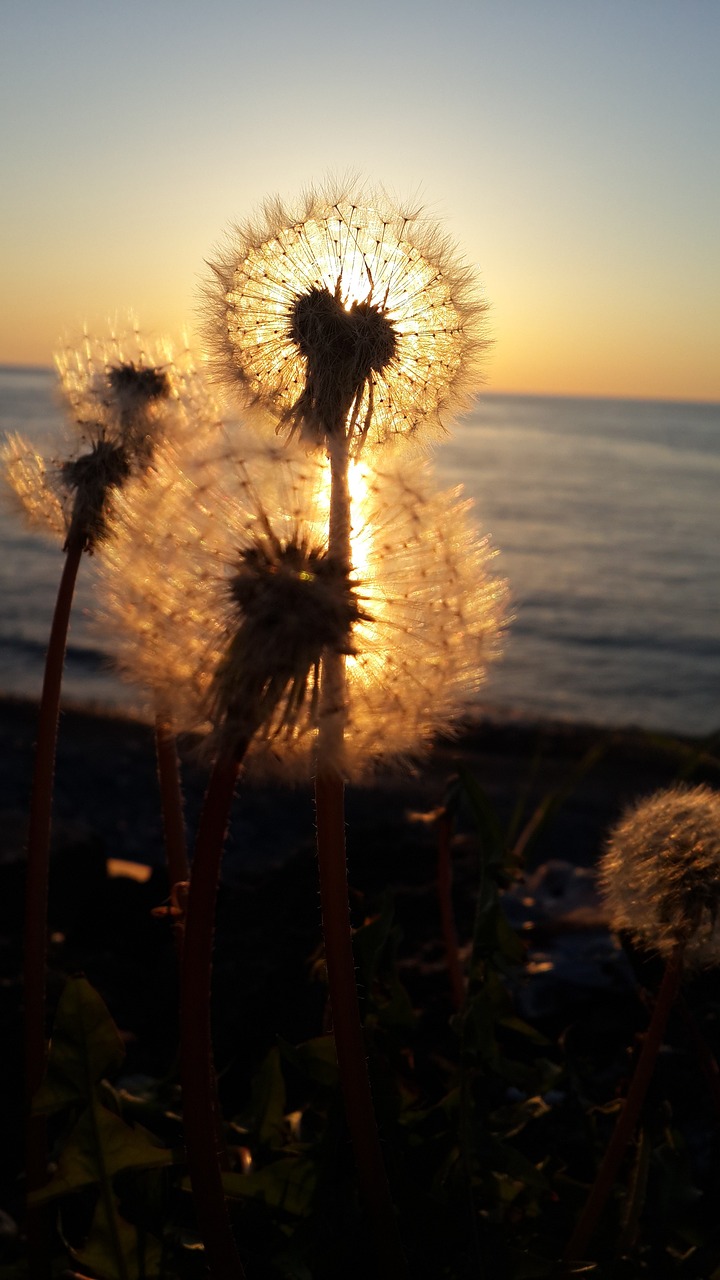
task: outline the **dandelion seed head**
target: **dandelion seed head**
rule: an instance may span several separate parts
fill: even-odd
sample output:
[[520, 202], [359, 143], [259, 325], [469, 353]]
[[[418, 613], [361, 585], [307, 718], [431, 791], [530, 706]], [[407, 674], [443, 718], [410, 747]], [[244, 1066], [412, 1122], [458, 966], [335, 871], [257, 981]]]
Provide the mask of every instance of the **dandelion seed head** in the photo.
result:
[[131, 461], [127, 450], [107, 440], [101, 439], [94, 442], [89, 451], [61, 464], [60, 471], [63, 486], [72, 498], [72, 513], [71, 524], [81, 533], [84, 549], [90, 551], [102, 541], [107, 531], [107, 514], [112, 491], [121, 487], [131, 473]]
[[149, 342], [134, 328], [125, 336], [114, 331], [107, 337], [92, 340], [86, 336], [78, 343], [67, 343], [56, 358], [60, 379], [60, 398], [66, 413], [66, 438], [58, 443], [57, 457], [41, 458], [29, 443], [16, 436], [9, 440], [0, 456], [7, 488], [13, 493], [15, 503], [30, 524], [69, 540], [78, 537], [88, 553], [106, 538], [108, 513], [118, 492], [130, 476], [149, 467], [158, 442], [184, 429], [209, 399], [198, 368], [187, 350], [174, 357], [168, 341]]
[[353, 652], [352, 631], [362, 614], [354, 584], [347, 573], [322, 548], [309, 545], [302, 536], [283, 543], [256, 528], [253, 541], [238, 553], [226, 586], [235, 617], [228, 618], [230, 641], [210, 687], [212, 717], [226, 737], [244, 741], [259, 731], [267, 738], [290, 738], [305, 717], [312, 721], [317, 713], [321, 662], [327, 653], [348, 654]]
[[308, 194], [301, 208], [292, 212], [278, 200], [266, 203], [261, 221], [234, 228], [225, 250], [212, 265], [215, 279], [207, 290], [207, 329], [218, 375], [236, 388], [246, 406], [270, 417], [277, 429], [319, 443], [340, 432], [346, 433], [356, 454], [367, 439], [376, 443], [421, 432], [424, 438], [442, 432], [445, 417], [465, 404], [479, 384], [479, 359], [486, 345], [482, 321], [487, 308], [480, 298], [476, 276], [434, 225], [416, 213], [403, 213], [381, 194], [336, 188]]
[[720, 908], [720, 794], [705, 786], [692, 788], [678, 787], [658, 792], [626, 811], [611, 833], [600, 866], [600, 886], [613, 928], [629, 933], [635, 944], [667, 958], [678, 943], [683, 943], [686, 962], [699, 969], [720, 964], [720, 930], [717, 925]]
[[455, 491], [436, 491], [425, 463], [385, 451], [381, 468], [369, 460], [351, 465], [350, 487], [353, 498], [352, 567], [344, 571], [328, 553], [329, 467], [323, 457], [258, 439], [247, 432], [219, 444], [216, 424], [204, 434], [201, 428], [157, 457], [147, 476], [132, 479], [115, 501], [112, 530], [103, 559], [101, 584], [105, 634], [123, 671], [170, 706], [181, 729], [203, 731], [210, 757], [253, 734], [247, 765], [252, 774], [295, 780], [313, 775], [324, 709], [319, 694], [327, 654], [341, 655], [347, 672], [342, 757], [331, 763], [357, 782], [388, 766], [420, 756], [436, 733], [453, 731], [459, 715], [470, 707], [498, 650], [506, 608], [506, 586], [492, 571], [493, 549], [475, 530], [469, 504]]
[[67, 532], [65, 516], [55, 482], [55, 477], [48, 474], [49, 464], [34, 448], [30, 442], [17, 433], [11, 433], [0, 449], [0, 473], [3, 483], [4, 495], [9, 505], [19, 513], [30, 527], [58, 538], [63, 538]]

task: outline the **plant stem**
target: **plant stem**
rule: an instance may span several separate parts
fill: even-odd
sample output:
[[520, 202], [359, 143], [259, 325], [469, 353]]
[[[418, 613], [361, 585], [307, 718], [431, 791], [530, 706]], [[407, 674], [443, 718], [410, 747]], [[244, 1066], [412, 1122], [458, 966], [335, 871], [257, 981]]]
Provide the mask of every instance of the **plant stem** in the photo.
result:
[[184, 1127], [188, 1166], [196, 1209], [199, 1231], [205, 1247], [211, 1280], [241, 1280], [245, 1276], [232, 1232], [223, 1191], [219, 1139], [219, 1116], [213, 1068], [210, 997], [215, 906], [223, 845], [243, 750], [220, 755], [212, 773], [205, 798], [195, 846], [187, 904], [181, 972], [181, 1071]]
[[408, 1274], [383, 1159], [372, 1100], [355, 978], [345, 850], [344, 788], [341, 776], [325, 768], [316, 778], [317, 843], [324, 941], [333, 1025], [341, 1084], [350, 1134], [357, 1164], [362, 1196], [370, 1215], [377, 1241], [380, 1265], [379, 1275], [385, 1280], [398, 1280]]
[[[316, 802], [318, 861], [325, 954], [338, 1067], [349, 1130], [358, 1169], [360, 1187], [376, 1239], [381, 1280], [402, 1280], [407, 1270], [383, 1159], [372, 1100], [355, 977], [345, 846], [344, 788], [342, 773], [347, 702], [345, 655], [328, 649], [323, 654], [317, 753]], [[328, 538], [328, 553], [348, 575], [352, 569], [351, 514], [348, 438], [340, 429], [329, 443], [331, 484]]]
[[158, 708], [155, 718], [155, 745], [165, 841], [166, 858], [170, 888], [189, 879], [182, 791], [175, 735], [170, 717]]
[[437, 876], [437, 887], [441, 920], [441, 930], [446, 952], [448, 970], [451, 986], [453, 1006], [457, 1010], [461, 1008], [465, 997], [465, 983], [459, 957], [457, 936], [452, 903], [452, 869], [451, 852], [452, 822], [447, 809], [442, 809], [437, 821], [438, 849]]
[[[45, 1117], [32, 1115], [32, 1098], [42, 1082], [46, 1064], [45, 1003], [45, 976], [47, 956], [47, 911], [53, 786], [61, 688], [70, 613], [83, 546], [82, 536], [69, 537], [50, 633], [40, 704], [30, 806], [25, 896], [24, 945], [24, 1045], [27, 1118], [26, 1139], [26, 1186], [28, 1194], [41, 1188], [47, 1179], [47, 1147]], [[32, 1280], [49, 1274], [50, 1263], [45, 1211], [40, 1207], [27, 1210], [27, 1223]]]
[[682, 973], [683, 947], [678, 945], [668, 959], [650, 1023], [630, 1086], [586, 1204], [564, 1254], [565, 1261], [581, 1260], [587, 1245], [596, 1229], [607, 1199], [613, 1187], [624, 1155], [637, 1123], [653, 1072], [671, 1009], [679, 989]]

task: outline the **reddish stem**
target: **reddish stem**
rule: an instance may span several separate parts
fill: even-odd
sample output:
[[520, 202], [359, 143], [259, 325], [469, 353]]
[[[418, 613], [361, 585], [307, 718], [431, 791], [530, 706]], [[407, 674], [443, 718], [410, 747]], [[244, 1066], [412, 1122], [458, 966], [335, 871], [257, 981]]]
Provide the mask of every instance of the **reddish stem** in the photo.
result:
[[170, 889], [188, 879], [188, 865], [182, 791], [175, 735], [169, 718], [159, 710], [155, 718], [155, 738], [158, 775], [165, 841], [165, 849]]
[[[40, 1189], [47, 1180], [47, 1149], [45, 1117], [31, 1115], [32, 1099], [42, 1081], [45, 1072], [47, 1046], [45, 1030], [45, 978], [47, 955], [47, 911], [53, 787], [61, 689], [70, 613], [83, 546], [83, 539], [76, 536], [68, 541], [49, 638], [39, 712], [30, 807], [26, 875], [24, 937], [24, 1042], [27, 1121], [26, 1134], [26, 1184], [28, 1193]], [[50, 1271], [49, 1245], [44, 1210], [28, 1208], [27, 1221], [31, 1276], [36, 1280]]]
[[377, 1241], [381, 1280], [400, 1280], [408, 1274], [383, 1159], [372, 1100], [355, 977], [345, 846], [344, 787], [339, 774], [326, 770], [318, 773], [316, 782], [317, 842], [324, 943], [336, 1052], [349, 1130], [357, 1164], [362, 1196], [368, 1210]]
[[608, 1197], [611, 1192], [628, 1145], [636, 1126], [653, 1072], [671, 1009], [679, 989], [682, 973], [683, 948], [678, 945], [668, 959], [650, 1023], [630, 1086], [589, 1196], [564, 1255], [566, 1261], [582, 1260], [586, 1247], [596, 1228]]
[[456, 1010], [461, 1008], [465, 998], [465, 982], [459, 955], [452, 901], [452, 864], [451, 853], [452, 823], [447, 810], [443, 809], [437, 821], [438, 842], [437, 887], [441, 920], [441, 930], [446, 953], [448, 970], [451, 986], [453, 1006]]
[[188, 1166], [200, 1232], [212, 1280], [243, 1280], [244, 1273], [231, 1228], [223, 1191], [219, 1117], [212, 1052], [210, 997], [214, 922], [218, 880], [226, 831], [242, 754], [225, 754], [218, 759], [209, 781], [199, 825], [190, 878], [181, 969], [181, 1071], [184, 1127]]

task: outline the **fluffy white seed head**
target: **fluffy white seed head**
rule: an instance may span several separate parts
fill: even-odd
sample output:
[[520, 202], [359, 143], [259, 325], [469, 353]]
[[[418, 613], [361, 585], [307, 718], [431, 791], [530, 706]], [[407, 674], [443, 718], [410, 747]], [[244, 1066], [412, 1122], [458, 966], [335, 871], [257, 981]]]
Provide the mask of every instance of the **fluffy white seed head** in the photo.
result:
[[361, 462], [350, 469], [353, 500], [353, 570], [345, 574], [326, 552], [330, 476], [324, 458], [243, 438], [224, 451], [164, 452], [144, 481], [132, 482], [118, 499], [104, 567], [106, 628], [124, 669], [170, 702], [180, 727], [209, 730], [208, 750], [225, 750], [253, 735], [248, 764], [255, 771], [293, 779], [309, 776], [317, 765], [324, 658], [330, 652], [345, 655], [347, 686], [342, 758], [329, 762], [350, 778], [361, 779], [383, 764], [417, 755], [436, 731], [448, 730], [479, 687], [497, 647], [505, 600], [505, 584], [489, 575], [491, 552], [472, 527], [467, 504], [454, 493], [436, 493], [423, 463], [388, 456], [382, 470]]
[[60, 379], [60, 397], [67, 416], [67, 438], [59, 443], [56, 457], [43, 458], [19, 436], [11, 437], [1, 454], [6, 484], [29, 523], [70, 539], [77, 535], [90, 553], [106, 536], [108, 514], [115, 496], [132, 474], [147, 468], [160, 439], [178, 430], [178, 422], [192, 415], [200, 393], [198, 373], [187, 351], [174, 360], [169, 343], [144, 341], [136, 327], [124, 336], [112, 332], [108, 338], [92, 340], [86, 336], [77, 344], [67, 344], [56, 358]]
[[343, 432], [357, 455], [366, 439], [374, 443], [417, 434], [425, 441], [442, 432], [445, 418], [464, 406], [479, 384], [479, 359], [487, 344], [482, 325], [486, 306], [480, 296], [476, 275], [436, 226], [416, 212], [402, 211], [381, 193], [336, 187], [309, 192], [296, 210], [276, 200], [266, 202], [259, 219], [233, 228], [212, 266], [214, 279], [207, 289], [207, 332], [219, 377], [237, 390], [245, 406], [257, 410], [280, 430], [319, 443]]
[[[248, 436], [241, 444], [232, 443], [212, 414], [196, 412], [191, 431], [179, 435], [157, 456], [145, 475], [130, 483], [116, 501], [100, 579], [100, 621], [122, 673], [151, 692], [153, 701], [170, 710], [180, 729], [206, 731], [215, 724], [217, 746], [222, 735], [244, 738], [256, 729], [263, 688], [257, 686], [258, 672], [267, 670], [278, 647], [277, 618], [267, 617], [257, 645], [250, 643], [245, 618], [253, 566], [276, 589], [285, 562], [289, 576], [301, 579], [302, 565], [290, 566], [290, 554], [312, 535], [313, 501], [323, 479], [317, 462]], [[246, 660], [237, 676], [238, 656], [247, 649]], [[249, 611], [253, 619], [264, 611], [261, 603]], [[241, 681], [247, 681], [247, 700], [240, 698]], [[270, 522], [264, 504], [276, 513]]]
[[705, 786], [660, 791], [629, 809], [611, 832], [600, 866], [600, 885], [613, 928], [628, 933], [636, 945], [667, 958], [679, 942], [684, 945], [685, 961], [696, 968], [720, 964], [720, 928], [717, 921], [720, 908], [720, 794]]
[[60, 498], [58, 468], [38, 454], [31, 443], [20, 434], [14, 433], [8, 436], [0, 451], [0, 465], [5, 495], [11, 505], [24, 519], [30, 527], [63, 539], [68, 531], [63, 505]]

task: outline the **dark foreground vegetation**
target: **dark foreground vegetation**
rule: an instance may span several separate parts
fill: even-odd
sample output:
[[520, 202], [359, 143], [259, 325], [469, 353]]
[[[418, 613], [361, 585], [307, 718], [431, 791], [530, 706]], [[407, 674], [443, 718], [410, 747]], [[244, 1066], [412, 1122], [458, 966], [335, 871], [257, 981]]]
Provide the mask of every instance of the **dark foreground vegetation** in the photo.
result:
[[[427, 770], [348, 795], [348, 851], [358, 979], [374, 1095], [388, 1171], [411, 1275], [419, 1280], [505, 1280], [585, 1274], [599, 1277], [704, 1280], [720, 1277], [720, 988], [712, 971], [689, 980], [674, 1008], [644, 1109], [609, 1201], [582, 1260], [560, 1262], [609, 1140], [650, 1015], [661, 968], [628, 952], [606, 929], [592, 871], [606, 829], [628, 801], [680, 778], [717, 783], [720, 764], [714, 746], [562, 726], [531, 727], [483, 725], [435, 751]], [[50, 906], [49, 1006], [54, 1025], [49, 1070], [36, 1105], [48, 1116], [54, 1174], [42, 1195], [52, 1235], [55, 1274], [127, 1280], [205, 1275], [185, 1170], [178, 1076], [177, 959], [183, 904], [170, 902], [163, 863], [151, 733], [142, 725], [67, 712], [61, 724]], [[349, 1280], [376, 1274], [345, 1124], [327, 1015], [311, 800], [306, 792], [240, 788], [226, 855], [215, 942], [213, 1013], [225, 1186], [237, 1242], [249, 1280]], [[1, 716], [0, 848], [1, 1078], [0, 1277], [28, 1275], [23, 1232], [21, 1018], [22, 853], [35, 708], [8, 702]], [[453, 982], [441, 897], [450, 849], [453, 915], [466, 989]], [[185, 768], [189, 825], [196, 823], [205, 777], [190, 757]]]

